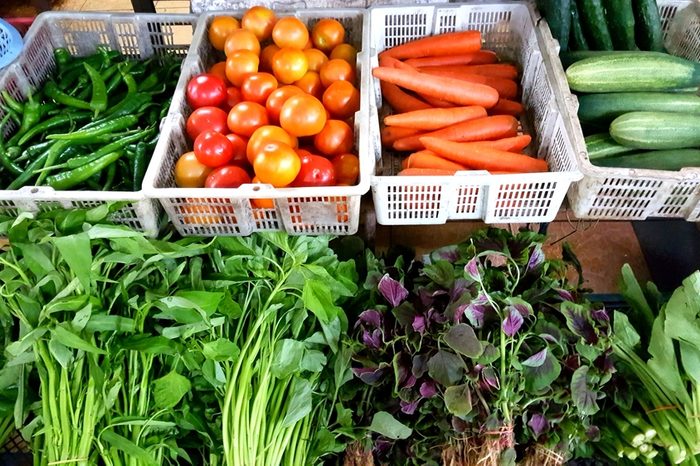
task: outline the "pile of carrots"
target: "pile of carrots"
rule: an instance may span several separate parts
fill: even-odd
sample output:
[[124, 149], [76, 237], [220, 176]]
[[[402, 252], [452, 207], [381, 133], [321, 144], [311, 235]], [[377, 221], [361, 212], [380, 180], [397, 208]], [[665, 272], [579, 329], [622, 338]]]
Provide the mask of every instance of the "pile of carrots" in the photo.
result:
[[481, 49], [481, 35], [479, 31], [469, 30], [421, 38], [386, 50], [379, 55], [379, 66], [373, 69], [373, 75], [380, 80], [383, 98], [396, 113], [385, 117], [381, 137], [383, 146], [399, 151], [411, 152], [403, 161], [403, 169], [398, 175], [451, 175], [462, 170], [486, 170], [493, 174], [543, 172], [548, 170], [547, 162], [522, 153], [532, 140], [528, 134], [518, 134], [519, 123], [517, 118], [523, 113], [523, 106], [516, 100], [519, 94], [518, 71], [514, 65], [500, 62], [495, 52]]

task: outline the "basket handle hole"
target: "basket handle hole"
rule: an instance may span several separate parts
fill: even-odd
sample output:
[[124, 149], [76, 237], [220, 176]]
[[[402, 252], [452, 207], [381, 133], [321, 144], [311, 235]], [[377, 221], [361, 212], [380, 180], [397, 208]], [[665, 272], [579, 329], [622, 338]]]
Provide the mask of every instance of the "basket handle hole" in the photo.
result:
[[33, 194], [35, 194], [39, 192], [39, 189], [35, 187], [36, 188], [32, 188], [30, 192]]
[[258, 191], [260, 191], [260, 187], [258, 186], [254, 186], [252, 189], [257, 192]]

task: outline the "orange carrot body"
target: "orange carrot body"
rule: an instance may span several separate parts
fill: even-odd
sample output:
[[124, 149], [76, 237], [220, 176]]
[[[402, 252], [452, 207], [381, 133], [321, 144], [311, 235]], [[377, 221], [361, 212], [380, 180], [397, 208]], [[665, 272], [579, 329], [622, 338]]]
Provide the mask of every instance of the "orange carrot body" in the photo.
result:
[[501, 98], [495, 106], [489, 109], [488, 113], [491, 115], [506, 115], [519, 116], [523, 113], [524, 109], [521, 103], [519, 102]]
[[427, 67], [419, 69], [421, 73], [430, 74], [436, 76], [449, 77], [475, 83], [484, 84], [497, 90], [501, 98], [512, 99], [516, 99], [518, 92], [518, 84], [512, 80], [502, 78], [492, 77], [475, 74], [470, 74], [454, 71], [442, 70], [437, 67]]
[[399, 59], [462, 54], [479, 51], [481, 48], [481, 33], [476, 30], [463, 31], [446, 33], [438, 35], [426, 37], [405, 43], [382, 52], [382, 55], [390, 56]]
[[454, 175], [458, 170], [450, 170], [431, 168], [407, 168], [402, 170], [398, 174], [398, 176], [447, 176]]
[[435, 130], [464, 121], [487, 116], [487, 112], [483, 107], [475, 106], [467, 106], [465, 107], [455, 107], [448, 109], [428, 109], [391, 115], [384, 118], [384, 124], [388, 126], [399, 126], [407, 128], [415, 128], [427, 131], [430, 130]]
[[436, 108], [452, 108], [456, 106], [456, 105], [450, 102], [426, 95], [418, 93], [418, 96], [430, 105]]
[[[498, 63], [500, 64], [467, 65], [456, 65], [436, 66], [426, 67], [444, 71], [451, 71], [469, 74], [475, 74], [492, 77], [497, 77], [514, 80], [518, 78], [518, 70], [513, 64]], [[425, 67], [417, 69], [423, 73]]]
[[403, 113], [423, 109], [429, 109], [432, 107], [425, 102], [405, 92], [394, 84], [383, 82], [381, 84], [382, 98], [396, 111]]
[[544, 172], [548, 170], [548, 164], [543, 160], [533, 158], [528, 156], [486, 147], [480, 144], [454, 142], [432, 137], [424, 137], [420, 140], [428, 149], [445, 158], [461, 164], [472, 169], [493, 171], [522, 172]]
[[461, 170], [467, 170], [464, 166], [441, 157], [430, 151], [424, 150], [423, 151], [415, 152], [408, 156], [405, 160], [405, 164], [404, 168], [421, 168], [430, 169]]
[[484, 141], [475, 143], [483, 146], [515, 153], [520, 153], [531, 143], [531, 136], [524, 134], [518, 136], [503, 138], [491, 141]]
[[508, 137], [516, 136], [519, 124], [517, 119], [511, 116], [506, 116], [500, 115], [474, 119], [462, 122], [434, 131], [420, 135], [414, 135], [398, 139], [393, 144], [394, 149], [402, 151], [415, 150], [419, 150], [424, 148], [421, 139], [422, 135], [451, 141], [464, 142], [493, 140]]
[[407, 128], [395, 126], [387, 127], [382, 128], [380, 133], [381, 141], [384, 146], [391, 147], [394, 142], [399, 139], [410, 136], [419, 135], [421, 134], [421, 130], [413, 128]]
[[465, 54], [441, 56], [437, 56], [418, 58], [412, 58], [405, 61], [405, 63], [414, 67], [427, 67], [436, 66], [459, 65], [493, 64], [498, 62], [498, 58], [495, 52], [487, 50], [482, 50]]
[[373, 75], [383, 81], [389, 82], [410, 90], [462, 105], [479, 105], [485, 108], [490, 108], [497, 103], [499, 96], [496, 90], [488, 86], [452, 78], [437, 76], [400, 69], [384, 67], [378, 67], [373, 70]]

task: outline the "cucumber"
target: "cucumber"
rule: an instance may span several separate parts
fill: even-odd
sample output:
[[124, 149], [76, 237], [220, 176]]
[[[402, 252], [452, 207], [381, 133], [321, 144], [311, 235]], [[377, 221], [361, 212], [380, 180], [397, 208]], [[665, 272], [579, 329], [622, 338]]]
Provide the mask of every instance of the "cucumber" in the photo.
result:
[[696, 147], [700, 146], [700, 115], [664, 112], [630, 112], [616, 118], [610, 125], [610, 134], [617, 143], [639, 149], [679, 149]]
[[573, 0], [536, 0], [537, 7], [546, 19], [553, 36], [559, 41], [561, 51], [567, 51], [568, 47], [570, 23], [570, 2]]
[[648, 169], [676, 171], [688, 167], [700, 167], [700, 150], [696, 149], [677, 149], [675, 150], [662, 150], [641, 152], [622, 156], [605, 158], [592, 161], [593, 165], [604, 167], [629, 168]]
[[615, 50], [636, 50], [635, 35], [635, 23], [634, 12], [632, 6], [632, 0], [608, 0], [606, 14], [607, 24]]
[[590, 162], [593, 161], [627, 153], [635, 152], [637, 149], [626, 147], [619, 144], [607, 133], [598, 133], [586, 137], [585, 140], [587, 150]]
[[583, 92], [634, 92], [659, 91], [696, 86], [700, 85], [700, 64], [678, 57], [663, 53], [655, 52], [622, 52], [614, 54], [604, 55], [579, 61], [568, 67], [566, 73], [569, 85], [572, 90]]
[[652, 111], [678, 113], [684, 113], [700, 115], [700, 96], [681, 93], [672, 94], [668, 93], [620, 93], [590, 94], [579, 96], [578, 116], [582, 122], [590, 122], [602, 125], [608, 124], [617, 117], [626, 113], [637, 111]]
[[581, 51], [584, 50], [589, 50], [589, 47], [581, 25], [580, 13], [577, 4], [577, 0], [571, 0], [570, 5], [570, 19], [571, 23], [570, 28], [570, 32], [569, 49]]
[[633, 4], [636, 17], [635, 28], [637, 43], [642, 50], [648, 50], [661, 52], [664, 51], [663, 36], [660, 16], [656, 0], [633, 0]]
[[588, 58], [593, 58], [607, 55], [611, 55], [629, 53], [626, 51], [601, 51], [585, 50], [571, 51], [560, 53], [560, 57], [564, 70], [574, 63]]
[[583, 29], [586, 34], [588, 42], [592, 49], [603, 50], [614, 50], [612, 41], [605, 18], [605, 13], [602, 0], [578, 0], [579, 13], [581, 17]]

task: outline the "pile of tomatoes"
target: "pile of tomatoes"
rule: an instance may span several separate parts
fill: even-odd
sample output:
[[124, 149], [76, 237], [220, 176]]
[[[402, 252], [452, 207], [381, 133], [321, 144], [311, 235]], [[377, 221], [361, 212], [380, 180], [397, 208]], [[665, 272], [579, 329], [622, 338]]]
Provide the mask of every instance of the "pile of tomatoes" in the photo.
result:
[[360, 109], [360, 93], [355, 84], [356, 49], [345, 41], [345, 28], [336, 19], [320, 19], [310, 30], [296, 17], [277, 17], [271, 9], [257, 6], [247, 10], [240, 22], [231, 16], [218, 16], [213, 19], [207, 32], [213, 49], [224, 52], [226, 59], [213, 64], [207, 72], [193, 77], [187, 85], [186, 96], [192, 112], [187, 120], [187, 133], [193, 144], [193, 150], [182, 155], [175, 165], [175, 182], [180, 187], [236, 188], [245, 183], [265, 183], [277, 188], [312, 186], [355, 185], [359, 175], [359, 159], [354, 152], [354, 114]]

